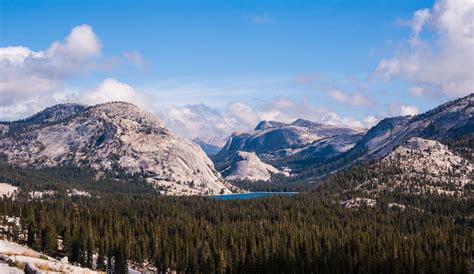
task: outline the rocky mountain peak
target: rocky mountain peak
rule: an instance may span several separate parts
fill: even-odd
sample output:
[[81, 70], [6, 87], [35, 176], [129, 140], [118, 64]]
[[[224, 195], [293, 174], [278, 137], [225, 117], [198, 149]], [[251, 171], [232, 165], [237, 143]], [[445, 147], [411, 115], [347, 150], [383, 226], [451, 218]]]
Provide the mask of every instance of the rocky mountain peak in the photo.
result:
[[138, 129], [139, 128], [145, 129], [146, 128], [160, 128], [162, 132], [169, 132], [163, 125], [160, 119], [153, 114], [144, 110], [133, 104], [124, 102], [112, 102], [110, 103], [102, 104], [90, 107], [89, 111], [90, 115], [103, 118], [112, 122], [119, 123], [131, 129], [132, 128]]
[[262, 120], [264, 121], [259, 122], [255, 128], [254, 130], [257, 131], [265, 130], [267, 129], [280, 127], [288, 124], [286, 124], [282, 122], [272, 121]]
[[84, 108], [81, 112], [62, 120], [46, 124], [40, 127], [26, 125], [19, 134], [4, 137], [0, 137], [0, 149], [9, 164], [34, 166], [39, 168], [69, 165], [88, 167], [99, 171], [120, 169], [130, 174], [141, 174], [162, 193], [172, 195], [181, 195], [229, 193], [231, 186], [225, 182], [214, 168], [212, 163], [199, 146], [186, 139], [178, 137], [162, 126], [160, 120], [150, 113], [142, 110], [133, 104], [121, 102], [113, 102]]

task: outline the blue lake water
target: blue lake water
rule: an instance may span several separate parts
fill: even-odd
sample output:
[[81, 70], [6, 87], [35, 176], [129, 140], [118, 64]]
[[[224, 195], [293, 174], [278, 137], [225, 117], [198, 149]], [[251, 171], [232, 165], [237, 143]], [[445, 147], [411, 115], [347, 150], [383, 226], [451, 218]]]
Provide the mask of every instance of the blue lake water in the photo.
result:
[[216, 195], [212, 195], [208, 197], [224, 200], [237, 199], [243, 199], [256, 198], [268, 196], [281, 195], [291, 195], [289, 196], [299, 193], [297, 192], [252, 192], [248, 193], [242, 193], [232, 194]]

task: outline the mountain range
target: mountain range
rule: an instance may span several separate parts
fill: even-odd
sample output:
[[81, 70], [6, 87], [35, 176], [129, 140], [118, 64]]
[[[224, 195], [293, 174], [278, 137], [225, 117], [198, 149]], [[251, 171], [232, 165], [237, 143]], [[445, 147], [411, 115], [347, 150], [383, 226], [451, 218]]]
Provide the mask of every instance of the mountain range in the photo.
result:
[[[261, 121], [252, 132], [236, 132], [231, 135], [222, 149], [213, 158], [215, 164], [218, 170], [226, 170], [228, 174], [229, 169], [233, 164], [233, 160], [240, 158], [235, 156], [239, 151], [252, 152], [262, 161], [279, 169], [286, 170], [297, 168], [304, 167], [306, 161], [314, 163], [321, 162], [328, 158], [338, 155], [352, 148], [363, 136], [365, 129], [354, 128], [326, 125], [303, 119], [298, 119], [289, 124], [275, 121]], [[240, 173], [239, 179], [245, 179], [246, 176]]]
[[[418, 158], [427, 149], [434, 151], [448, 141], [474, 134], [474, 94], [468, 96], [446, 103], [421, 115], [386, 118], [370, 129], [366, 129], [327, 125], [299, 118], [291, 123], [272, 121], [261, 121], [252, 131], [233, 133], [222, 148], [210, 144], [208, 140], [197, 139], [193, 142], [175, 135], [155, 116], [130, 103], [114, 102], [92, 106], [73, 104], [63, 104], [50, 107], [24, 120], [0, 123], [0, 160], [11, 165], [41, 168], [61, 166], [77, 166], [95, 169], [99, 177], [107, 172], [112, 171], [118, 174], [138, 175], [164, 195], [199, 195], [229, 193], [240, 190], [228, 182], [233, 180], [272, 181], [274, 175], [286, 177], [307, 177], [324, 176], [360, 163], [393, 160], [394, 154], [403, 156], [403, 163], [412, 166], [415, 162], [409, 157], [416, 154]], [[440, 163], [444, 161], [443, 153], [461, 157], [458, 152], [446, 148], [436, 154]], [[405, 145], [418, 152], [406, 153]], [[460, 165], [460, 159], [450, 158], [455, 165]], [[470, 174], [471, 170], [467, 164], [463, 174]], [[425, 163], [435, 161], [433, 154]]]
[[474, 94], [444, 104], [425, 113], [414, 116], [403, 116], [384, 119], [367, 131], [362, 129], [332, 126], [322, 124], [306, 120], [299, 119], [289, 124], [272, 121], [261, 121], [252, 132], [239, 132], [232, 134], [224, 147], [213, 158], [216, 168], [232, 178], [243, 180], [254, 177], [250, 168], [248, 176], [240, 170], [237, 177], [231, 172], [236, 161], [242, 161], [236, 154], [242, 151], [254, 153], [265, 164], [269, 164], [280, 170], [291, 170], [292, 174], [306, 173], [310, 169], [325, 169], [326, 175], [335, 171], [349, 167], [355, 164], [381, 159], [406, 142], [411, 138], [418, 137], [430, 140], [442, 141], [457, 138], [474, 133]]

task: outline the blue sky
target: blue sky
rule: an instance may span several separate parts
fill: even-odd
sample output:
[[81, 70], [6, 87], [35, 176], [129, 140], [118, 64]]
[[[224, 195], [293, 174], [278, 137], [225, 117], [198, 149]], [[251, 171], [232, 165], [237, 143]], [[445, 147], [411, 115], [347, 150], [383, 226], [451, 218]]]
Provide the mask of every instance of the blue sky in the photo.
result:
[[[383, 117], [424, 111], [443, 102], [472, 92], [472, 81], [466, 73], [469, 63], [458, 73], [442, 83], [436, 76], [426, 77], [427, 73], [444, 75], [438, 67], [447, 64], [434, 62], [430, 71], [410, 70], [414, 59], [423, 64], [440, 56], [439, 44], [441, 40], [454, 35], [452, 30], [446, 30], [450, 25], [440, 19], [452, 9], [451, 2], [465, 7], [465, 13], [472, 16], [472, 2], [460, 0], [438, 1], [315, 1], [36, 1], [2, 0], [0, 6], [0, 48], [23, 46], [34, 52], [47, 51], [54, 41], [64, 41], [75, 27], [87, 25], [102, 47], [81, 60], [68, 54], [68, 63], [88, 68], [71, 70], [67, 75], [55, 76], [57, 68], [41, 81], [51, 83], [52, 88], [36, 92], [34, 81], [20, 96], [18, 91], [4, 90], [4, 99], [0, 101], [0, 119], [11, 119], [27, 115], [42, 108], [46, 104], [65, 101], [94, 102], [81, 100], [83, 94], [99, 92], [101, 83], [106, 79], [111, 79], [130, 88], [123, 98], [143, 98], [136, 102], [156, 113], [172, 127], [177, 127], [178, 122], [196, 122], [198, 116], [216, 113], [227, 122], [221, 127], [202, 134], [225, 134], [239, 126], [246, 129], [257, 120], [265, 118], [288, 120], [298, 116], [325, 122], [357, 125], [367, 127]], [[104, 87], [112, 99], [121, 98], [121, 87], [113, 86], [118, 89], [116, 94]], [[449, 90], [447, 80], [461, 81], [454, 92]], [[32, 99], [52, 95], [53, 98], [34, 104]], [[191, 128], [176, 128], [178, 132], [193, 131], [197, 137], [201, 133]], [[198, 114], [199, 106], [205, 106], [209, 112]], [[416, 30], [417, 19], [421, 20], [421, 31]], [[426, 10], [428, 15], [424, 17], [416, 12]], [[433, 51], [428, 57], [421, 53]], [[92, 98], [108, 99], [106, 95]]]

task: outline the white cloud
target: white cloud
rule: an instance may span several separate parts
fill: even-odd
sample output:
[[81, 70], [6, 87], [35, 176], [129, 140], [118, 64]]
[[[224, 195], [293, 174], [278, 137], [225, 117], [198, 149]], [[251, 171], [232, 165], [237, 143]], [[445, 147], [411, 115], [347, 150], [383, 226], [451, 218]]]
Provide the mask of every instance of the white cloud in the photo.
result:
[[389, 114], [392, 116], [408, 116], [406, 115], [412, 116], [416, 115], [420, 112], [419, 111], [418, 107], [411, 105], [406, 105], [392, 104], [389, 109]]
[[431, 15], [429, 9], [422, 9], [415, 12], [411, 23], [412, 31], [411, 44], [415, 45], [420, 42], [419, 37], [419, 35], [430, 16]]
[[66, 59], [81, 59], [92, 55], [96, 55], [102, 50], [102, 46], [100, 41], [94, 32], [91, 26], [83, 24], [75, 27], [71, 30], [70, 34], [66, 37], [64, 41], [57, 41], [52, 43], [50, 47], [45, 53], [46, 56], [53, 59], [55, 57], [60, 57], [59, 60]]
[[112, 78], [109, 78], [102, 81], [95, 89], [81, 93], [76, 100], [77, 101], [90, 105], [92, 105], [114, 101], [123, 101], [133, 103], [143, 108], [148, 109], [150, 106], [147, 102], [145, 95], [135, 91], [132, 87], [127, 84], [118, 81]]
[[29, 98], [22, 100], [14, 101], [10, 104], [0, 105], [0, 120], [14, 120], [22, 118], [26, 118], [27, 116], [32, 114], [45, 108], [45, 107], [60, 103], [68, 102], [68, 98], [74, 93], [64, 92], [58, 92], [56, 93], [52, 93], [47, 96], [41, 95], [33, 95]]
[[325, 108], [321, 107], [315, 106], [303, 100], [299, 101], [296, 101], [285, 98], [278, 98], [274, 100], [269, 102], [258, 111], [259, 116], [261, 120], [272, 120], [284, 122], [291, 122], [299, 118], [319, 121], [329, 110]]
[[410, 106], [402, 105], [400, 108], [400, 115], [404, 116], [409, 115], [409, 116], [413, 116], [419, 113], [419, 109], [415, 106]]
[[[458, 97], [474, 92], [474, 26], [473, 22], [474, 14], [474, 0], [438, 0], [430, 11], [425, 9], [416, 12], [411, 22], [412, 34], [406, 49], [389, 58], [382, 58], [374, 74], [381, 75], [387, 80], [396, 77], [408, 80], [417, 87], [415, 94], [420, 94], [420, 90], [433, 92], [440, 92], [451, 97]], [[422, 40], [421, 35], [428, 24], [432, 30], [433, 40], [431, 44]]]
[[426, 90], [422, 87], [418, 86], [414, 86], [410, 88], [409, 91], [412, 95], [417, 96], [422, 96], [425, 91]]
[[299, 118], [307, 119], [333, 125], [341, 125], [361, 128], [371, 126], [375, 121], [369, 118], [362, 122], [349, 117], [341, 117], [337, 114], [325, 108], [314, 106], [304, 101], [295, 101], [284, 98], [278, 98], [266, 104], [258, 110], [242, 102], [235, 102], [227, 106], [227, 108], [221, 111], [202, 104], [194, 105], [167, 107], [156, 107], [158, 116], [164, 121], [164, 124], [180, 135], [192, 139], [199, 137], [203, 139], [210, 139], [213, 137], [228, 137], [233, 131], [249, 131], [255, 128], [259, 121], [264, 120], [272, 120], [284, 122], [291, 122]]
[[[50, 102], [53, 98], [50, 96], [64, 91], [64, 85], [63, 81], [79, 73], [83, 72], [86, 62], [95, 56], [99, 55], [102, 47], [100, 41], [89, 25], [81, 25], [73, 28], [67, 37], [62, 41], [53, 42], [45, 51], [34, 51], [22, 46], [0, 48], [0, 107], [4, 109], [10, 109], [14, 113], [22, 114], [22, 110], [27, 110], [31, 111], [30, 107], [37, 104], [31, 101]], [[3, 111], [0, 112], [2, 118], [11, 117], [11, 115], [5, 115]], [[17, 110], [12, 110], [15, 106]]]
[[364, 95], [358, 92], [353, 93], [351, 94], [338, 90], [333, 90], [328, 93], [331, 98], [337, 102], [345, 104], [359, 107], [370, 106], [372, 103], [370, 99]]
[[379, 120], [378, 118], [373, 115], [368, 115], [370, 116], [366, 116], [363, 121], [366, 128], [369, 128], [375, 125]]
[[334, 112], [327, 112], [329, 113], [325, 113], [319, 121], [329, 125], [339, 125], [352, 127], [357, 128], [362, 128], [364, 127], [363, 123], [359, 121], [356, 119], [348, 117], [341, 117], [337, 114]]
[[182, 136], [192, 139], [199, 137], [205, 140], [213, 139], [215, 137], [227, 137], [234, 131], [238, 129], [245, 130], [250, 129], [246, 126], [248, 125], [240, 124], [237, 119], [230, 117], [226, 114], [203, 104], [194, 104], [196, 105], [177, 106], [169, 107], [157, 106], [155, 107], [156, 113], [161, 119], [167, 127], [168, 127], [174, 132]]
[[240, 102], [236, 102], [229, 105], [227, 113], [226, 112], [227, 119], [232, 119], [237, 123], [242, 124], [242, 127], [246, 128], [253, 127], [260, 121], [260, 118], [258, 114], [248, 105], [244, 103]]

